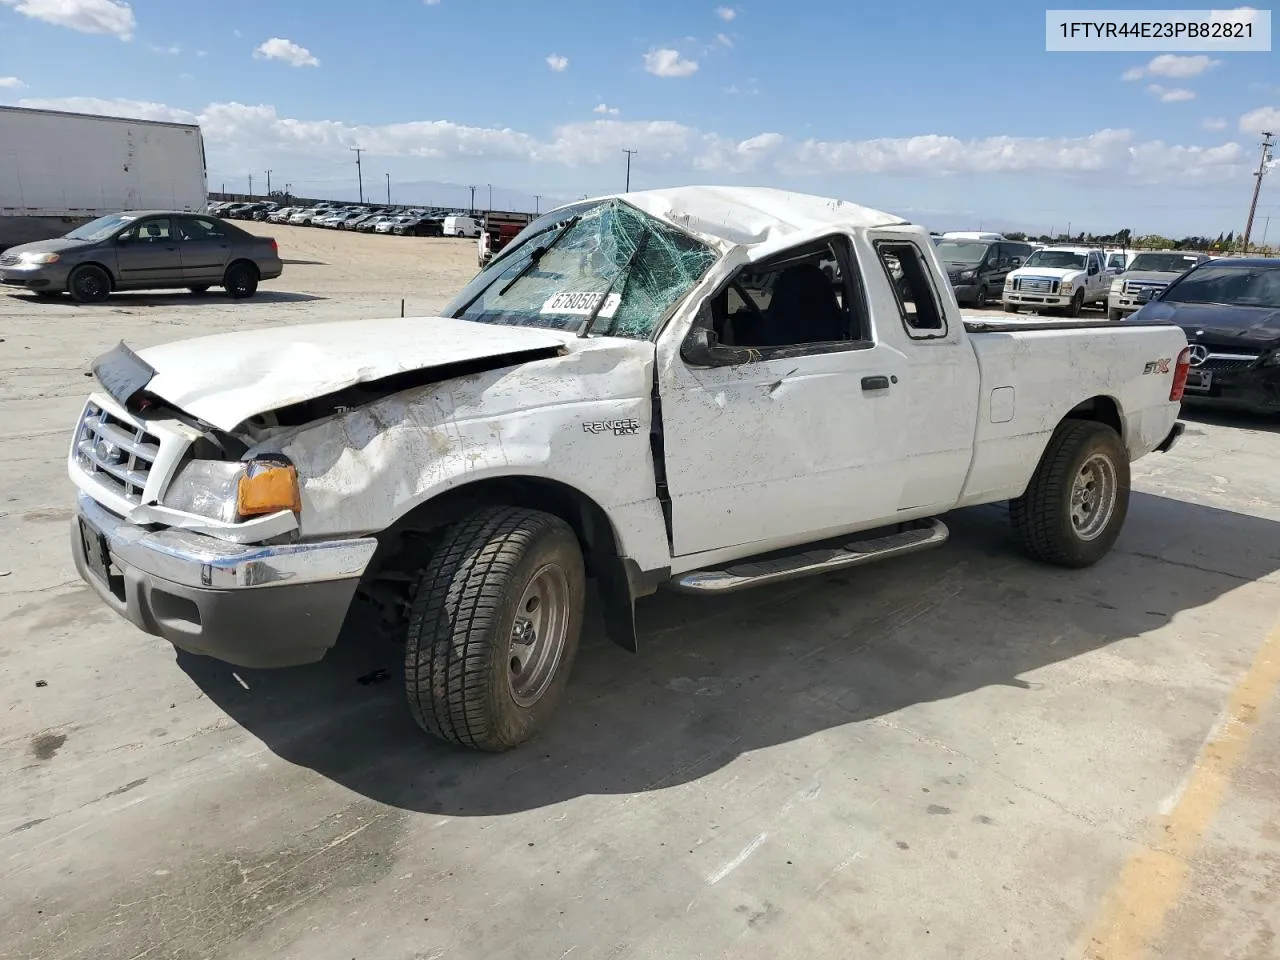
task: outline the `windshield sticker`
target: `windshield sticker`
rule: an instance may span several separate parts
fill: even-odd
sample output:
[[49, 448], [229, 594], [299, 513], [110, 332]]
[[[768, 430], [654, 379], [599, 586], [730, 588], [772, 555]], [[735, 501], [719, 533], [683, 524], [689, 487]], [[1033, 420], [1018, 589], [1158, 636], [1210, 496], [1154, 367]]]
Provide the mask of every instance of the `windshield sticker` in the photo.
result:
[[[549, 297], [541, 307], [540, 313], [579, 316], [590, 316], [601, 301], [602, 294], [596, 292], [562, 292]], [[620, 293], [610, 293], [605, 300], [597, 316], [604, 319], [612, 319], [620, 306], [622, 297]]]

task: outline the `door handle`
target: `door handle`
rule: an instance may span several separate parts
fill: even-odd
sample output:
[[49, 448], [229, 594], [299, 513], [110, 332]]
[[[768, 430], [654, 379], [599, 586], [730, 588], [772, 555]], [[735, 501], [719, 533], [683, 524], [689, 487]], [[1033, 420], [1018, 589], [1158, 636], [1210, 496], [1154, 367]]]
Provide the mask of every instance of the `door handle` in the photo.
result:
[[890, 383], [890, 379], [886, 376], [880, 375], [878, 376], [869, 376], [861, 378], [861, 388], [865, 391], [889, 389]]

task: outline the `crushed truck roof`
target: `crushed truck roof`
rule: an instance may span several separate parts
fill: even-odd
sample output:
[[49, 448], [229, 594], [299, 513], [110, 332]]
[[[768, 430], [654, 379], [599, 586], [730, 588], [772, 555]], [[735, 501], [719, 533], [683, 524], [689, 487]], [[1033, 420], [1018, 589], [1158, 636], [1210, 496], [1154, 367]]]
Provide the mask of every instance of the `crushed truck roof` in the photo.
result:
[[827, 232], [839, 228], [864, 228], [907, 224], [906, 219], [847, 201], [770, 188], [698, 186], [687, 186], [616, 195], [644, 212], [676, 225], [720, 246], [753, 246], [769, 244], [787, 237]]

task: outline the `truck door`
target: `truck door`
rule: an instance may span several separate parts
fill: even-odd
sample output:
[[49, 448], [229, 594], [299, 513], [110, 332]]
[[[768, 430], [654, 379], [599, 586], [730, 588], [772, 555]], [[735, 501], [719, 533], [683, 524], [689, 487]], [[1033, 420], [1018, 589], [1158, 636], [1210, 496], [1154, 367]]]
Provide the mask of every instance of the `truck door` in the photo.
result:
[[1095, 299], [1109, 289], [1110, 278], [1104, 269], [1103, 258], [1102, 254], [1096, 251], [1091, 251], [1088, 256], [1086, 266], [1087, 273], [1086, 280], [1087, 299]]
[[691, 329], [673, 328], [659, 345], [658, 371], [666, 484], [670, 498], [673, 552], [682, 555], [754, 543], [762, 550], [814, 540], [893, 519], [902, 494], [902, 473], [898, 468], [908, 427], [909, 396], [899, 387], [908, 367], [904, 353], [876, 340], [867, 293], [848, 237], [836, 235], [744, 267], [706, 298]]
[[176, 283], [182, 279], [182, 265], [171, 217], [153, 217], [138, 221], [118, 236], [115, 242], [119, 284], [143, 289], [150, 284], [165, 285]]
[[980, 376], [976, 359], [959, 316], [948, 310], [938, 291], [946, 280], [937, 275], [916, 237], [887, 229], [870, 233], [866, 260], [874, 263], [867, 273], [877, 337], [897, 347], [903, 359], [898, 382], [892, 385], [901, 408], [898, 427], [903, 434], [893, 468], [900, 476], [900, 496], [895, 507], [900, 517], [924, 516], [946, 511], [958, 501], [971, 460], [980, 398]]

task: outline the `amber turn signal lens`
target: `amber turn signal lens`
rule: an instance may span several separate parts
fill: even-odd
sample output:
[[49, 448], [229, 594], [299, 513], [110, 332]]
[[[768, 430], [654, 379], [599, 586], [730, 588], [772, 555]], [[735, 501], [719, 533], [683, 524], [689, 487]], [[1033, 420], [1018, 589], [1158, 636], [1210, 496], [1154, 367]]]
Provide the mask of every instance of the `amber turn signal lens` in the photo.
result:
[[296, 468], [291, 465], [278, 465], [252, 464], [239, 480], [237, 492], [237, 512], [242, 517], [256, 516], [273, 513], [283, 510], [300, 511], [301, 505]]

